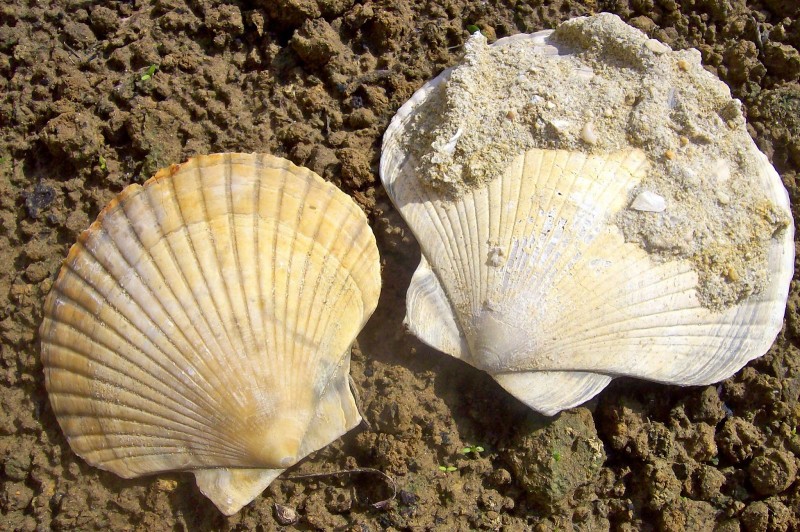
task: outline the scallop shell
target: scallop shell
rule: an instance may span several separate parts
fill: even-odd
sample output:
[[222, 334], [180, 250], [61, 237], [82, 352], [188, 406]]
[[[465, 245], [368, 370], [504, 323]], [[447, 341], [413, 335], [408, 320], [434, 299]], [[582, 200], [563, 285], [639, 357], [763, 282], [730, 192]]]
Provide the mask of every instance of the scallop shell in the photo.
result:
[[111, 202], [72, 248], [45, 303], [40, 333], [46, 385], [54, 412], [73, 450], [90, 464], [126, 478], [174, 470], [193, 471], [199, 488], [224, 513], [230, 516], [252, 500], [285, 469], [354, 428], [361, 420], [349, 386], [350, 346], [376, 306], [380, 289], [380, 264], [375, 240], [363, 213], [348, 196], [310, 171], [269, 155], [228, 153], [197, 157], [159, 172], [142, 186], [132, 184]]
[[[768, 262], [771, 278], [764, 290], [723, 311], [708, 310], [697, 298], [698, 275], [686, 260], [655, 260], [642, 246], [626, 242], [620, 229], [614, 223], [615, 215], [629, 206], [632, 193], [647, 173], [649, 164], [644, 152], [633, 148], [611, 153], [532, 149], [519, 154], [503, 174], [455, 194], [431, 185], [428, 177], [418, 175], [418, 153], [405, 147], [401, 139], [421, 104], [451, 75], [451, 68], [423, 86], [396, 114], [384, 137], [380, 171], [384, 187], [420, 243], [422, 258], [408, 289], [406, 326], [425, 343], [491, 374], [505, 389], [532, 408], [549, 416], [582, 403], [599, 393], [615, 377], [628, 376], [681, 385], [708, 384], [727, 378], [749, 361], [766, 353], [780, 330], [794, 263], [793, 224], [775, 234], [769, 244]], [[759, 178], [769, 200], [789, 214], [788, 195], [775, 171], [751, 141], [747, 149], [755, 153], [760, 165]], [[498, 40], [494, 47], [525, 40], [544, 54], [557, 55], [560, 50], [548, 43], [550, 31]]]

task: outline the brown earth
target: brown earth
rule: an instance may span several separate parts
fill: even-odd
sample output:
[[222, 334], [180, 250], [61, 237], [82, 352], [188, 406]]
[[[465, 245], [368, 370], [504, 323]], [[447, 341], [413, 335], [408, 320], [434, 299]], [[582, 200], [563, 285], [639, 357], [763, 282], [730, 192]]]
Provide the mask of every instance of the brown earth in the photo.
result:
[[[800, 402], [800, 288], [792, 285], [785, 328], [768, 354], [720, 385], [685, 389], [620, 378], [592, 403], [550, 419], [535, 415], [502, 390], [490, 377], [423, 345], [403, 330], [404, 294], [420, 254], [416, 244], [378, 182], [377, 171], [381, 135], [397, 108], [427, 80], [457, 60], [471, 24], [490, 38], [548, 28], [572, 16], [611, 11], [674, 48], [698, 47], [708, 68], [719, 75], [745, 104], [752, 134], [776, 166], [797, 206], [800, 162], [800, 6], [795, 0], [443, 0], [277, 0], [213, 2], [209, 0], [31, 1], [0, 4], [0, 480], [0, 529], [272, 530], [280, 528], [274, 502], [296, 510], [301, 530], [568, 530], [800, 530]], [[127, 481], [89, 466], [71, 452], [48, 405], [37, 342], [43, 300], [69, 247], [103, 207], [125, 185], [146, 179], [157, 169], [197, 154], [220, 151], [266, 151], [309, 167], [350, 194], [369, 214], [384, 261], [384, 289], [379, 307], [354, 349], [352, 372], [370, 428], [363, 425], [281, 477], [237, 515], [226, 519], [200, 494], [190, 475], [176, 473]], [[396, 479], [400, 495], [383, 510], [369, 506], [389, 493], [379, 477], [367, 474], [291, 480], [285, 476], [353, 468], [378, 468]], [[480, 445], [484, 451], [462, 453], [467, 445]]]

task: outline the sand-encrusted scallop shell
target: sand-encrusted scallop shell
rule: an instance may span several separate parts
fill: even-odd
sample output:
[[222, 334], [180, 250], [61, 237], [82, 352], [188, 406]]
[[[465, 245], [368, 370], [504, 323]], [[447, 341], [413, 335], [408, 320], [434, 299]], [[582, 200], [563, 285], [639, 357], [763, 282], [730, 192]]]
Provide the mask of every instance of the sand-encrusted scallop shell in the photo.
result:
[[40, 336], [47, 389], [54, 412], [73, 450], [91, 464], [126, 478], [172, 470], [191, 470], [199, 487], [226, 514], [234, 513], [254, 498], [286, 468], [352, 429], [361, 420], [348, 384], [351, 344], [376, 306], [380, 289], [380, 264], [375, 240], [363, 213], [348, 196], [310, 171], [271, 155], [228, 153], [197, 157], [159, 172], [142, 186], [131, 185], [112, 201], [72, 248], [45, 303]]
[[[647, 174], [651, 162], [642, 150], [632, 147], [611, 152], [534, 148], [520, 152], [499, 176], [483, 181], [460, 186], [455, 192], [430, 175], [420, 175], [420, 157], [431, 144], [409, 148], [407, 132], [436, 88], [449, 80], [450, 69], [422, 87], [396, 114], [384, 137], [380, 174], [389, 195], [421, 244], [422, 258], [408, 291], [406, 325], [425, 343], [490, 373], [503, 387], [532, 408], [549, 415], [581, 403], [597, 394], [616, 376], [629, 376], [682, 385], [706, 384], [727, 378], [749, 361], [765, 353], [780, 330], [793, 266], [794, 248], [788, 196], [776, 172], [751, 141], [741, 148], [757, 160], [758, 174], [753, 176], [767, 199], [789, 219], [767, 242], [768, 282], [761, 291], [722, 309], [710, 309], [699, 300], [697, 268], [687, 260], [658, 258], [640, 244], [627, 241], [617, 224], [619, 213], [630, 208], [632, 193]], [[499, 40], [495, 47], [525, 40], [544, 54], [560, 53], [549, 41], [550, 31]], [[448, 156], [463, 131], [459, 129], [450, 143], [437, 148]]]

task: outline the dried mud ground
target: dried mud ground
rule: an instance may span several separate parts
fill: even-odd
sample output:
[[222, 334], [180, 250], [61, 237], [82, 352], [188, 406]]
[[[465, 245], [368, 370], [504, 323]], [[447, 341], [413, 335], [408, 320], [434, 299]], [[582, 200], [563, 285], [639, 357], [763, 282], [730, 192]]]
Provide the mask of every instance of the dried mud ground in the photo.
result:
[[[548, 420], [527, 410], [486, 375], [422, 345], [403, 330], [404, 294], [419, 256], [416, 243], [381, 189], [376, 173], [382, 132], [399, 106], [428, 79], [457, 60], [471, 24], [490, 38], [548, 28], [572, 16], [611, 11], [674, 48], [697, 47], [709, 69], [717, 73], [745, 104], [751, 133], [773, 162], [798, 206], [797, 172], [800, 167], [800, 4], [795, 0], [508, 0], [495, 2], [459, 0], [277, 0], [213, 2], [209, 0], [4, 2], [0, 6], [0, 509], [0, 529], [272, 530], [280, 528], [274, 503], [295, 509], [299, 520], [287, 528], [337, 530], [800, 530], [800, 403], [800, 293], [793, 283], [783, 331], [768, 354], [719, 385], [685, 389], [619, 378], [593, 402]], [[127, 481], [89, 466], [71, 452], [51, 411], [44, 388], [37, 336], [44, 298], [70, 245], [118, 191], [153, 174], [156, 169], [198, 154], [222, 151], [266, 151], [309, 167], [350, 194], [369, 215], [384, 260], [381, 304], [354, 349], [352, 372], [368, 422], [296, 466], [238, 514], [226, 519], [198, 492], [191, 475], [175, 473]], [[354, 468], [378, 468], [396, 479], [399, 496], [380, 511], [369, 506], [389, 494], [380, 477], [368, 474], [289, 480], [286, 476]], [[471, 444], [484, 451], [462, 453]]]

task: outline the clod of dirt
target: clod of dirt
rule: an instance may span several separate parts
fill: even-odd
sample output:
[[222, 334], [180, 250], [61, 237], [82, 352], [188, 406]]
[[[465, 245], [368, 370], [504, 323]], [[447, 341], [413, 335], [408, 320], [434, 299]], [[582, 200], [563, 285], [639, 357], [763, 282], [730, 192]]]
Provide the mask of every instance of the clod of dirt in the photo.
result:
[[791, 513], [780, 501], [774, 499], [770, 499], [766, 501], [756, 501], [751, 503], [742, 511], [741, 520], [747, 531], [768, 531], [782, 532], [788, 530]]
[[302, 27], [296, 31], [290, 42], [292, 49], [297, 53], [301, 60], [311, 66], [321, 66], [337, 55], [344, 52], [344, 47], [339, 38], [338, 34], [324, 18], [316, 20], [306, 20]]
[[765, 495], [772, 495], [780, 493], [785, 490], [795, 481], [797, 474], [797, 465], [794, 456], [787, 452], [771, 449], [765, 455], [754, 458], [748, 468], [749, 478], [751, 483], [758, 493]]
[[338, 16], [354, 5], [354, 0], [261, 0], [255, 3], [265, 8], [272, 19], [281, 24], [291, 27], [297, 27], [306, 20], [314, 19], [324, 16], [328, 18]]
[[680, 481], [676, 476], [669, 462], [660, 459], [656, 459], [651, 463], [647, 464], [644, 469], [645, 479], [645, 485], [648, 495], [648, 506], [657, 510], [662, 508], [671, 503], [680, 497], [682, 486]]
[[748, 459], [752, 456], [754, 451], [763, 441], [763, 437], [759, 430], [753, 425], [747, 421], [741, 418], [729, 418], [724, 424], [717, 436], [717, 443], [722, 454], [728, 459], [735, 463], [738, 463]]
[[769, 43], [764, 47], [765, 65], [778, 77], [790, 81], [796, 80], [800, 74], [800, 54], [796, 49], [789, 45], [777, 43]]
[[61, 114], [50, 120], [45, 126], [41, 138], [53, 156], [57, 159], [66, 159], [76, 166], [83, 165], [97, 158], [104, 144], [104, 138], [102, 134], [102, 125], [96, 115], [85, 112], [70, 111]]
[[761, 136], [760, 145], [767, 148], [767, 153], [774, 156], [776, 166], [780, 171], [790, 161], [795, 165], [800, 165], [800, 88], [796, 85], [787, 85], [771, 90], [765, 90], [760, 93], [755, 105], [750, 109], [750, 116], [764, 125], [766, 135]]
[[587, 408], [577, 408], [563, 413], [554, 421], [545, 423], [539, 416], [530, 415], [518, 430], [511, 447], [505, 450], [504, 457], [511, 466], [518, 481], [527, 491], [531, 498], [537, 503], [549, 505], [560, 501], [574, 492], [578, 487], [591, 481], [596, 477], [606, 457], [602, 441], [598, 437], [592, 416]]
[[68, 44], [77, 48], [84, 48], [92, 45], [98, 40], [89, 26], [81, 22], [71, 21], [67, 21], [64, 26], [62, 35], [67, 43]]
[[119, 17], [115, 11], [104, 6], [96, 6], [91, 10], [90, 19], [91, 25], [95, 32], [102, 36], [104, 36], [119, 27]]
[[726, 417], [723, 403], [715, 386], [709, 386], [704, 389], [702, 393], [693, 403], [690, 410], [690, 416], [693, 421], [700, 421], [715, 425]]
[[704, 501], [699, 501], [683, 498], [679, 498], [665, 508], [663, 512], [659, 517], [659, 529], [663, 531], [675, 532], [707, 530], [718, 530], [715, 526], [716, 512], [712, 505]]

